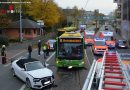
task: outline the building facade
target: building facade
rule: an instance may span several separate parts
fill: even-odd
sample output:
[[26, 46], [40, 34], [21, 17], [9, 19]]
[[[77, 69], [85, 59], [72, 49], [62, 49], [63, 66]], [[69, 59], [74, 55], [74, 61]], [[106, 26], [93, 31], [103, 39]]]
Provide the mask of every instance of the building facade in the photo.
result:
[[114, 3], [117, 3], [117, 14], [119, 15], [119, 19], [116, 21], [120, 21], [117, 23], [120, 25], [121, 35], [122, 37], [130, 42], [130, 0], [114, 0]]

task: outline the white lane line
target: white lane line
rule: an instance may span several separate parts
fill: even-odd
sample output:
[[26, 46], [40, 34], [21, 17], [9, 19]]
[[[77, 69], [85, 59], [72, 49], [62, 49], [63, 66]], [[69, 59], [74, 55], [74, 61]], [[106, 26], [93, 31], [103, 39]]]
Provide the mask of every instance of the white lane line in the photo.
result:
[[24, 52], [25, 52], [25, 50], [16, 54], [10, 58], [9, 59], [13, 58]]
[[[7, 63], [9, 64], [5, 64], [4, 67], [8, 67], [11, 63]], [[24, 56], [21, 56], [16, 59], [19, 59], [24, 58]]]
[[47, 62], [54, 56], [55, 52], [53, 52], [49, 58], [47, 58], [46, 62]]
[[[27, 50], [23, 50], [25, 51], [20, 52], [9, 58], [9, 60], [21, 54]], [[8, 67], [11, 63], [7, 63], [9, 64], [4, 65], [4, 67]], [[20, 58], [23, 58], [25, 56], [21, 56], [16, 59]], [[36, 49], [32, 50], [34, 51], [38, 50]], [[28, 54], [27, 52], [26, 54]]]
[[[24, 50], [20, 52], [9, 58], [10, 59], [15, 57], [26, 51], [27, 50]], [[32, 50], [34, 51], [38, 50], [36, 49]], [[28, 53], [28, 52], [27, 51], [27, 53]]]
[[85, 50], [85, 54], [89, 65], [90, 67], [90, 63], [86, 52], [86, 48]]
[[26, 86], [24, 83], [19, 90], [24, 90]]
[[4, 67], [8, 67], [11, 63], [7, 63], [9, 64], [5, 64]]

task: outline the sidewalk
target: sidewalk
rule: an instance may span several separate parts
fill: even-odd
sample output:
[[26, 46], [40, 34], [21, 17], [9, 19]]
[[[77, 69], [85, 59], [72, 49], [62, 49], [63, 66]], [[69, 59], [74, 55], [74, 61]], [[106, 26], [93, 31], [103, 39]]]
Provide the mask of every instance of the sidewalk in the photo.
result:
[[[28, 40], [24, 41], [21, 43], [20, 42], [14, 43], [10, 43], [10, 45], [6, 47], [6, 52], [7, 60], [7, 64], [10, 63], [11, 59], [15, 58], [15, 56], [23, 52], [26, 52], [29, 44], [31, 44], [33, 47], [33, 49], [37, 48], [38, 39], [39, 41], [40, 39], [42, 43], [46, 42], [48, 39], [49, 38], [53, 38], [52, 35], [46, 35], [45, 37], [43, 36], [44, 37], [39, 37], [32, 40]], [[0, 58], [0, 64], [2, 60], [1, 59], [1, 55]], [[1, 47], [0, 49], [1, 51]]]

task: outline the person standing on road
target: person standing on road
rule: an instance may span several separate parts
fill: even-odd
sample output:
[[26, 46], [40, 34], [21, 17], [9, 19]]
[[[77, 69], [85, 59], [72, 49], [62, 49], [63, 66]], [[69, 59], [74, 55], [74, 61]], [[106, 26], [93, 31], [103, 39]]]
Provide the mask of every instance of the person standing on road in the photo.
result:
[[50, 46], [49, 42], [47, 42], [47, 56], [49, 56]]
[[28, 58], [31, 58], [32, 46], [30, 44], [28, 47]]
[[5, 64], [6, 62], [6, 56], [5, 49], [5, 45], [2, 45], [1, 53], [2, 59], [2, 64]]
[[47, 50], [47, 45], [45, 43], [43, 46], [44, 58], [45, 59], [46, 58]]
[[38, 43], [38, 55], [40, 55], [41, 49], [41, 40], [39, 40]]

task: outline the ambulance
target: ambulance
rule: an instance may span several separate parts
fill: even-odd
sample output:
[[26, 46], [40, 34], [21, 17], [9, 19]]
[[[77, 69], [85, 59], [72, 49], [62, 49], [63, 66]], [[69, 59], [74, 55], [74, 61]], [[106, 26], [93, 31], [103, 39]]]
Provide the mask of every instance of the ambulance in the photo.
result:
[[113, 37], [113, 32], [111, 31], [102, 31], [101, 33], [100, 31], [100, 36], [99, 37], [107, 39], [106, 40], [106, 44], [108, 47], [109, 48], [115, 48], [116, 44], [116, 42]]
[[106, 44], [106, 40], [103, 38], [95, 38], [94, 40], [94, 44], [92, 48], [93, 53], [96, 54], [102, 54], [102, 56], [104, 52], [107, 51], [108, 51], [108, 46]]
[[91, 31], [85, 30], [84, 33], [85, 46], [88, 45], [93, 45], [94, 43], [94, 41], [95, 31]]

